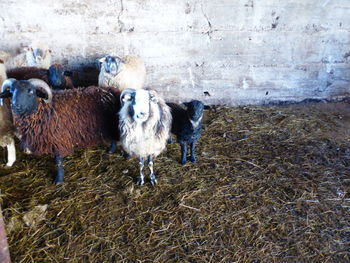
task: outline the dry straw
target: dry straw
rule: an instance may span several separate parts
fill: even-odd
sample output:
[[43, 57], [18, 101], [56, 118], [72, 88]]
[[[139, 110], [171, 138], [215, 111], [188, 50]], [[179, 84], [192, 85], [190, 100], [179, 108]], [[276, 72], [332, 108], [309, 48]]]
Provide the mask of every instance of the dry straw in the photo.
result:
[[[6, 222], [11, 253], [13, 262], [225, 262], [350, 262], [349, 248], [350, 244], [350, 105], [346, 102], [336, 103], [314, 103], [305, 105], [257, 107], [213, 108], [205, 112], [206, 116], [203, 136], [198, 145], [198, 164], [179, 165], [180, 153], [178, 144], [170, 145], [166, 153], [162, 154], [154, 165], [160, 184], [154, 188], [149, 183], [142, 187], [136, 186], [133, 181], [138, 174], [138, 163], [134, 160], [126, 160], [119, 154], [104, 156], [104, 146], [78, 151], [66, 160], [66, 183], [57, 187], [52, 184], [53, 164], [49, 158], [38, 158], [20, 154], [16, 165], [10, 169], [0, 169], [0, 199]], [[3, 152], [3, 162], [6, 156]]]

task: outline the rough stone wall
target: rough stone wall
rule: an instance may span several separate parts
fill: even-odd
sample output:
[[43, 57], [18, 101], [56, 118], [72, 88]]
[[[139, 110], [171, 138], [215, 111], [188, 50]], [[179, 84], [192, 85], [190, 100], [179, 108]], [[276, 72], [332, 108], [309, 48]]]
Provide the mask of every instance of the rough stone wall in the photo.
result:
[[116, 1], [66, 0], [56, 1], [0, 0], [0, 50], [13, 51], [37, 38], [45, 40], [53, 50], [54, 62], [59, 62], [72, 68], [87, 64], [106, 54], [122, 55], [131, 54], [139, 55], [146, 63], [148, 73], [147, 86], [157, 89], [167, 100], [182, 101], [194, 98], [203, 100], [209, 104], [254, 104], [285, 100], [301, 100], [307, 98], [334, 98], [349, 95], [350, 65], [350, 0], [168, 0], [122, 0]]

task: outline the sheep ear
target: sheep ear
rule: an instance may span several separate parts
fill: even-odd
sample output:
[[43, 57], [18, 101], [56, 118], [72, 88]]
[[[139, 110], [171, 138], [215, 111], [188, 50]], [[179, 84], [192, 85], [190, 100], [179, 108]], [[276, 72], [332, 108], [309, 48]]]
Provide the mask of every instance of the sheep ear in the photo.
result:
[[133, 91], [131, 90], [127, 90], [129, 89], [125, 90], [121, 93], [121, 98], [120, 96], [121, 100], [120, 98], [122, 104], [124, 104], [126, 102], [131, 100]]
[[150, 101], [151, 101], [155, 103], [158, 103], [158, 95], [156, 91], [152, 90], [149, 91]]
[[97, 60], [97, 64], [96, 62], [98, 70], [101, 70], [102, 66], [102, 64], [106, 61], [106, 57], [104, 57], [102, 58]]
[[46, 99], [48, 99], [48, 97], [47, 93], [44, 92], [38, 89], [36, 91], [36, 95], [41, 98]]
[[98, 60], [100, 64], [101, 63], [104, 63], [106, 61], [106, 57], [104, 57]]
[[12, 95], [12, 94], [8, 89], [4, 91], [5, 92], [0, 93], [0, 97], [1, 99], [11, 97]]

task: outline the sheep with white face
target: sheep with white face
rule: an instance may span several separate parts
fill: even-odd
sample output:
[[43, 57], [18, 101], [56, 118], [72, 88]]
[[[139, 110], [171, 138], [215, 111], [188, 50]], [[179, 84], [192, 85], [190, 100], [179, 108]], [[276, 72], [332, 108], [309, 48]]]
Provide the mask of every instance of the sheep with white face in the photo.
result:
[[128, 89], [123, 91], [121, 95], [121, 101], [122, 105], [119, 114], [119, 120], [120, 138], [123, 149], [132, 157], [135, 157], [139, 159], [140, 167], [140, 175], [137, 181], [139, 185], [144, 185], [144, 175], [143, 171], [146, 160], [150, 171], [150, 181], [154, 186], [157, 182], [153, 169], [153, 159], [158, 156], [161, 152], [165, 150], [167, 139], [169, 138], [172, 119], [170, 112], [170, 108], [166, 105], [163, 99], [159, 97], [155, 91], [142, 89], [138, 90], [132, 90]]

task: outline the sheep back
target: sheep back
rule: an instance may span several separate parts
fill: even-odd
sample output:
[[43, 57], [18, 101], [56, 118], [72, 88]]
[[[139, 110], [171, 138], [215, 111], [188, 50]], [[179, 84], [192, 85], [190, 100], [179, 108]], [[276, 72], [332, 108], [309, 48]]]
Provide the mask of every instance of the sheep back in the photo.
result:
[[19, 116], [14, 113], [14, 121], [17, 131], [21, 136], [21, 148], [24, 149], [28, 148], [34, 155], [48, 154], [52, 156], [57, 156], [64, 157], [72, 153], [75, 148], [83, 148], [103, 143], [107, 140], [117, 140], [119, 136], [118, 131], [118, 120], [115, 116], [119, 108], [119, 93], [112, 89], [107, 89], [91, 86], [91, 87], [68, 90], [61, 90], [53, 91], [53, 98], [50, 104], [40, 101], [36, 112], [28, 116]]
[[0, 60], [4, 61], [1, 63], [5, 63], [3, 62], [5, 61], [12, 56], [9, 52], [4, 51], [0, 50]]
[[158, 98], [158, 104], [150, 104], [150, 116], [148, 120], [141, 125], [137, 125], [128, 112], [127, 107], [123, 107], [120, 111], [119, 116], [119, 120], [120, 138], [123, 148], [130, 156], [146, 158], [148, 156], [157, 157], [166, 147], [168, 137], [169, 139], [172, 118], [169, 107], [165, 104], [164, 99]]
[[20, 54], [8, 56], [4, 59], [5, 65], [8, 70], [11, 69], [19, 67], [25, 67], [27, 64], [26, 58], [26, 54], [24, 53], [20, 53]]
[[7, 70], [7, 74], [8, 78], [14, 78], [18, 80], [28, 80], [32, 78], [35, 78], [40, 79], [44, 81], [49, 84], [48, 76], [48, 72], [47, 70], [43, 68], [29, 67], [17, 67], [19, 68], [15, 68]]
[[105, 71], [104, 67], [101, 67], [101, 73], [100, 71], [98, 82], [99, 86], [108, 87], [114, 87], [121, 91], [128, 89], [135, 89], [135, 90], [143, 88], [145, 83], [146, 77], [146, 70], [144, 62], [140, 58], [133, 56], [125, 56], [123, 59], [124, 63], [121, 64], [122, 69], [120, 73], [115, 76]]

